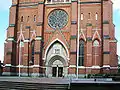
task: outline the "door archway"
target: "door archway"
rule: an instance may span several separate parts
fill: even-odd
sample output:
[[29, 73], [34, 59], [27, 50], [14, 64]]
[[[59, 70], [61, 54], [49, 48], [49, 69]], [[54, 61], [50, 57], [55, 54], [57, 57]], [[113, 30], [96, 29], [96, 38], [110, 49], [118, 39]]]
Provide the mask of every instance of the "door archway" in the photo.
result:
[[49, 77], [60, 77], [65, 76], [63, 77], [67, 76], [68, 70], [67, 71], [68, 67], [68, 62], [67, 58], [68, 56], [66, 50], [62, 44], [58, 41], [57, 41], [53, 43], [50, 47], [47, 52], [46, 58], [45, 62], [46, 61], [45, 63], [46, 67], [46, 76]]

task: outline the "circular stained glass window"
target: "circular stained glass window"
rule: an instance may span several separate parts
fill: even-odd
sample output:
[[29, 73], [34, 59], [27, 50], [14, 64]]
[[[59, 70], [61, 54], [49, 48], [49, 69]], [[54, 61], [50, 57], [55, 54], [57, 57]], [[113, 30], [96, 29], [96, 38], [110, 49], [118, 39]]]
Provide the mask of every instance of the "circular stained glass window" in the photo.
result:
[[48, 23], [51, 28], [56, 29], [61, 29], [62, 28], [67, 24], [68, 20], [68, 15], [65, 11], [61, 10], [55, 10], [51, 12], [48, 17]]

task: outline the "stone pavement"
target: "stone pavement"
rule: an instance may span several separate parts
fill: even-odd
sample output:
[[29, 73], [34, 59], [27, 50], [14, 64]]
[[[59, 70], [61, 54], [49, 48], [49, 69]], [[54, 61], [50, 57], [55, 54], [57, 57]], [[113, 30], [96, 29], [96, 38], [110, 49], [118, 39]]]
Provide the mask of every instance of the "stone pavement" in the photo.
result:
[[15, 82], [19, 82], [34, 83], [41, 83], [56, 84], [63, 84], [78, 83], [120, 83], [120, 82], [111, 81], [113, 80], [110, 78], [98, 78], [94, 79], [94, 78], [89, 79], [83, 78], [77, 79], [73, 78], [75, 79], [63, 78], [53, 78], [39, 77], [0, 77], [0, 81], [6, 81]]
[[0, 77], [0, 81], [4, 81], [15, 82], [21, 82], [34, 83], [42, 83], [55, 84], [69, 84], [70, 80], [65, 78], [64, 79], [62, 78], [48, 78], [42, 77], [44, 78], [34, 77]]

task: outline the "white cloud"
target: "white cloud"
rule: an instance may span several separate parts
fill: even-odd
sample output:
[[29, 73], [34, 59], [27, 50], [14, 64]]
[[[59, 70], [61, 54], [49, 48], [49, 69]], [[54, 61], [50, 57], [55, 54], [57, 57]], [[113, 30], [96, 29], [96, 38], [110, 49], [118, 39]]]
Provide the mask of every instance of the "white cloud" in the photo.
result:
[[0, 3], [0, 10], [8, 10], [12, 3], [12, 0], [1, 0]]
[[120, 11], [120, 0], [112, 0], [113, 2], [113, 8]]

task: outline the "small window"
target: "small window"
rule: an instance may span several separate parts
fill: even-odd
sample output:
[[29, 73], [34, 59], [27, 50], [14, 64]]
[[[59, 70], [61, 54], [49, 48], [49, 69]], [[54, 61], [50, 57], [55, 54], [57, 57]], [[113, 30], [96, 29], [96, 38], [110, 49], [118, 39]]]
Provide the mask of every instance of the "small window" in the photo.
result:
[[29, 20], [29, 15], [27, 18], [27, 23]]
[[35, 45], [35, 41], [33, 40], [31, 43], [31, 52], [32, 50], [31, 55], [31, 59], [33, 65], [34, 63], [34, 52], [35, 54], [34, 49]]
[[20, 43], [20, 47], [24, 47], [24, 42], [22, 40]]
[[84, 41], [82, 40], [80, 40], [79, 47], [79, 59], [78, 66], [84, 66]]
[[21, 18], [21, 22], [23, 22], [23, 15]]
[[88, 13], [88, 19], [92, 18], [91, 17], [90, 13]]
[[96, 39], [93, 43], [94, 48], [95, 47], [98, 47], [99, 45], [99, 41], [97, 40]]
[[97, 21], [98, 19], [98, 13], [96, 13], [95, 18]]
[[36, 15], [34, 15], [34, 23], [36, 20]]
[[84, 16], [83, 17], [83, 13], [81, 13], [81, 20], [83, 20]]
[[55, 54], [60, 54], [60, 49], [55, 49]]

